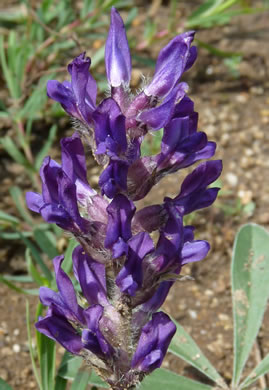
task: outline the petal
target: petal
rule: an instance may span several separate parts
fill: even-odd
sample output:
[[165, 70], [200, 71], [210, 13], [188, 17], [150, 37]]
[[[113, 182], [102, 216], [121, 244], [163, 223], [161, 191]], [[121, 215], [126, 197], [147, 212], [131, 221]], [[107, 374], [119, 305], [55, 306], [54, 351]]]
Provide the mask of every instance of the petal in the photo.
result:
[[135, 327], [140, 328], [142, 327], [150, 316], [160, 308], [164, 302], [170, 290], [170, 289], [174, 282], [169, 281], [162, 281], [156, 291], [154, 292], [153, 293], [152, 297], [147, 300], [142, 304], [138, 306], [134, 314], [133, 321]]
[[84, 347], [88, 349], [93, 353], [102, 358], [106, 358], [111, 356], [113, 352], [113, 348], [111, 346], [107, 341], [101, 332], [99, 328], [99, 322], [103, 314], [103, 307], [99, 305], [93, 305], [85, 311], [85, 317], [87, 321], [87, 325], [88, 329], [84, 329], [82, 332], [82, 340]]
[[44, 204], [43, 198], [41, 194], [33, 192], [27, 192], [26, 195], [26, 203], [28, 208], [33, 211], [37, 213], [39, 213], [41, 208]]
[[212, 183], [218, 178], [221, 173], [222, 169], [222, 164], [221, 160], [216, 160], [214, 161], [208, 161], [201, 164], [190, 174], [185, 178], [182, 184], [180, 193], [175, 199], [175, 200], [179, 197], [185, 196], [201, 188], [205, 188]]
[[125, 118], [122, 114], [120, 109], [117, 103], [111, 98], [107, 98], [100, 104], [93, 114], [93, 118], [95, 122], [95, 137], [97, 148], [96, 154], [105, 153], [108, 151], [109, 156], [114, 155], [118, 156], [121, 154], [125, 153], [127, 149], [127, 143], [125, 125]]
[[198, 53], [197, 51], [197, 47], [195, 46], [190, 47], [190, 48], [186, 64], [184, 69], [184, 73], [185, 72], [192, 67], [197, 58]]
[[67, 85], [65, 82], [61, 84], [61, 83], [55, 80], [49, 80], [47, 83], [47, 93], [48, 97], [60, 103], [66, 112], [70, 115], [79, 118], [79, 115], [77, 111], [75, 99], [74, 95], [71, 89], [67, 87]]
[[69, 178], [74, 182], [79, 179], [84, 183], [88, 185], [87, 177], [86, 164], [86, 160], [83, 145], [80, 138], [78, 133], [76, 132], [70, 137], [61, 139], [62, 163], [62, 168]]
[[160, 234], [156, 249], [156, 255], [164, 255], [169, 265], [171, 260], [173, 261], [179, 258], [181, 250], [183, 243], [183, 216], [171, 201], [169, 204], [167, 203], [164, 204], [168, 217], [167, 221], [161, 231]]
[[76, 186], [70, 180], [64, 172], [60, 171], [58, 174], [57, 180], [59, 191], [59, 202], [62, 207], [67, 211], [70, 216], [70, 218], [73, 222], [74, 229], [76, 224], [79, 228], [79, 229], [85, 233], [88, 233], [89, 229], [89, 222], [85, 219], [81, 217], [79, 211], [77, 201], [76, 190]]
[[49, 223], [54, 223], [56, 224], [63, 229], [72, 231], [74, 227], [74, 225], [73, 221], [68, 213], [60, 204], [56, 204], [50, 203], [51, 204], [46, 204], [40, 209], [40, 213], [45, 221]]
[[141, 232], [135, 236], [130, 239], [128, 243], [129, 247], [128, 255], [123, 267], [118, 274], [116, 280], [116, 284], [118, 285], [122, 292], [128, 293], [129, 295], [133, 296], [137, 290], [141, 287], [143, 279], [142, 262], [145, 256], [154, 250], [154, 245], [152, 240], [150, 236], [145, 232]]
[[35, 325], [37, 330], [45, 335], [50, 338], [58, 342], [66, 349], [73, 354], [79, 355], [80, 352], [83, 347], [80, 337], [77, 332], [67, 320], [63, 317], [56, 315], [49, 315], [44, 318], [40, 319]]
[[106, 237], [105, 242], [105, 247], [109, 248], [121, 238], [126, 242], [130, 239], [132, 235], [131, 230], [131, 221], [136, 209], [133, 203], [127, 197], [122, 194], [118, 194], [112, 201], [107, 208], [107, 212], [109, 216], [108, 221]]
[[61, 168], [59, 164], [49, 157], [45, 157], [42, 163], [40, 170], [40, 175], [42, 182], [42, 194], [44, 202], [45, 203], [58, 203], [59, 198], [58, 195], [58, 189], [57, 178], [58, 174], [61, 170]]
[[199, 190], [184, 197], [180, 198], [173, 202], [177, 205], [182, 206], [184, 209], [184, 215], [188, 214], [196, 210], [208, 207], [214, 202], [216, 198], [219, 191], [219, 188], [208, 188], [210, 189], [205, 189]]
[[162, 312], [157, 313], [153, 314], [152, 319], [143, 327], [133, 359], [131, 364], [133, 369], [139, 370], [143, 372], [150, 372], [157, 368], [161, 366], [162, 362], [172, 338], [177, 330], [175, 325], [166, 314]]
[[189, 135], [189, 119], [187, 118], [175, 118], [170, 121], [164, 129], [161, 146], [161, 156], [162, 156], [159, 160], [159, 165], [164, 158], [164, 157], [176, 150], [177, 146], [181, 144], [185, 138]]
[[106, 293], [106, 283], [105, 266], [102, 264], [95, 261], [88, 255], [84, 251], [82, 247], [78, 247], [74, 249], [72, 257], [73, 261], [73, 267], [75, 275], [79, 282], [84, 296], [88, 300], [89, 305], [96, 304], [107, 305], [108, 303]]
[[137, 212], [135, 214], [133, 221], [133, 225], [135, 228], [138, 227], [140, 231], [142, 229], [150, 233], [155, 230], [158, 230], [162, 223], [166, 214], [163, 210], [163, 206], [161, 205], [151, 205], [153, 206], [149, 206], [145, 207]]
[[155, 72], [152, 82], [146, 87], [144, 91], [146, 95], [151, 96], [165, 97], [174, 87], [179, 80], [181, 76], [185, 69], [189, 56], [191, 42], [193, 41], [194, 35], [194, 30], [186, 33], [179, 35], [172, 40], [161, 50], [157, 60]]
[[197, 241], [190, 242], [186, 242], [183, 247], [181, 255], [182, 257], [182, 265], [187, 264], [192, 262], [196, 262], [204, 259], [207, 255], [210, 249], [210, 246], [208, 242], [204, 241], [197, 240]]
[[109, 32], [106, 43], [105, 50], [105, 60], [107, 77], [110, 84], [114, 87], [119, 87], [122, 83], [129, 84], [131, 77], [131, 58], [126, 34], [124, 24], [121, 17], [117, 11], [113, 6], [111, 9], [111, 22]]
[[173, 89], [170, 94], [168, 99], [161, 104], [157, 107], [144, 111], [138, 116], [138, 120], [139, 120], [151, 127], [152, 129], [157, 130], [164, 127], [170, 120], [173, 114], [176, 102], [184, 96], [188, 89], [187, 83], [181, 83]]
[[110, 159], [109, 165], [107, 167], [102, 173], [99, 178], [99, 185], [101, 188], [102, 195], [106, 195], [109, 199], [115, 197], [116, 193], [122, 191], [126, 191], [127, 187], [127, 182], [128, 164], [125, 160], [114, 159]]
[[68, 70], [71, 76], [71, 84], [75, 99], [77, 105], [84, 119], [87, 121], [90, 119], [91, 114], [95, 108], [95, 102], [97, 89], [96, 84], [89, 72], [89, 69], [91, 62], [90, 58], [85, 57], [85, 52], [74, 59], [68, 66]]
[[55, 271], [56, 279], [57, 286], [62, 299], [66, 306], [77, 320], [79, 322], [83, 323], [84, 320], [81, 307], [77, 303], [76, 293], [72, 283], [70, 279], [67, 275], [62, 269], [61, 266], [65, 256], [56, 256], [53, 261]]

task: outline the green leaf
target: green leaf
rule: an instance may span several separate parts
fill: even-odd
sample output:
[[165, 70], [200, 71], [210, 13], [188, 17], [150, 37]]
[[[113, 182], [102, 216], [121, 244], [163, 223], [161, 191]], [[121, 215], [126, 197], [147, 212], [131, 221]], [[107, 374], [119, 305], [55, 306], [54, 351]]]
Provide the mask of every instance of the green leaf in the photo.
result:
[[15, 99], [17, 99], [18, 98], [17, 93], [17, 89], [15, 83], [15, 81], [12, 76], [8, 66], [4, 48], [4, 39], [3, 35], [0, 35], [0, 56], [2, 71], [3, 71], [3, 75], [7, 84], [8, 88], [12, 98]]
[[50, 259], [52, 259], [58, 255], [59, 254], [57, 249], [55, 240], [53, 240], [53, 236], [51, 232], [38, 229], [35, 229], [33, 233], [34, 234], [34, 238], [36, 242], [42, 251], [47, 254]]
[[35, 160], [35, 167], [38, 171], [44, 158], [48, 153], [56, 137], [57, 130], [57, 126], [55, 125], [54, 125], [50, 128], [48, 137], [45, 143], [42, 148], [39, 152]]
[[12, 158], [14, 161], [23, 166], [27, 169], [33, 171], [33, 170], [30, 164], [23, 154], [17, 147], [11, 138], [7, 136], [3, 137], [2, 137], [0, 141], [3, 147], [6, 151]]
[[208, 15], [224, 1], [222, 0], [207, 0], [200, 6], [188, 17], [188, 21], [194, 19], [200, 19], [204, 17], [206, 15]]
[[31, 257], [29, 248], [27, 248], [25, 252], [25, 256], [27, 264], [28, 272], [32, 277], [35, 282], [40, 286], [46, 285], [47, 280], [42, 277], [34, 265]]
[[241, 389], [245, 388], [249, 386], [255, 382], [259, 377], [264, 375], [268, 373], [269, 371], [269, 355], [268, 353], [265, 357], [258, 365], [248, 376], [243, 382], [240, 386]]
[[55, 379], [55, 383], [54, 390], [65, 390], [67, 385], [67, 380], [59, 375], [59, 370], [64, 367], [66, 363], [67, 363], [71, 356], [69, 352], [65, 351], [64, 355], [63, 356], [58, 370], [57, 375]]
[[219, 57], [224, 58], [242, 57], [242, 53], [238, 52], [226, 51], [221, 50], [207, 43], [197, 39], [195, 41], [197, 42], [199, 46], [205, 48], [210, 53]]
[[236, 237], [234, 246], [231, 271], [234, 324], [234, 359], [233, 388], [237, 387], [244, 367], [262, 322], [263, 317], [269, 295], [269, 233], [263, 228], [254, 224], [247, 224], [240, 229]]
[[90, 384], [97, 387], [108, 388], [109, 388], [109, 385], [106, 383], [96, 374], [94, 370], [92, 370], [90, 374], [90, 376], [88, 380], [88, 384]]
[[[58, 376], [67, 380], [69, 380], [73, 381], [76, 377], [81, 367], [83, 361], [81, 357], [75, 356], [77, 357], [70, 355], [67, 351], [64, 355], [58, 371]], [[98, 375], [93, 371], [95, 370], [91, 370], [91, 371], [88, 375], [88, 384], [94, 385], [94, 386], [107, 388], [109, 387], [106, 383], [102, 381]], [[55, 390], [59, 390], [56, 387]]]
[[11, 233], [7, 232], [1, 232], [0, 230], [0, 238], [4, 239], [5, 240], [16, 240], [21, 239], [21, 236], [26, 237], [30, 237], [32, 236], [32, 232], [15, 232]]
[[25, 199], [23, 194], [19, 187], [15, 186], [14, 186], [10, 188], [9, 191], [13, 200], [15, 204], [17, 209], [21, 216], [25, 221], [26, 222], [31, 225], [33, 224], [33, 220], [28, 210], [26, 209], [25, 204]]
[[69, 380], [67, 379], [73, 380], [82, 364], [82, 358], [71, 355], [70, 354], [66, 352], [62, 360], [61, 364], [59, 368], [58, 375], [63, 378]]
[[0, 282], [4, 283], [6, 285], [11, 289], [17, 292], [18, 293], [32, 295], [39, 295], [39, 289], [25, 289], [18, 287], [6, 278], [5, 277], [5, 276], [0, 275]]
[[166, 369], [161, 368], [156, 370], [151, 374], [144, 379], [139, 389], [142, 390], [161, 390], [165, 389], [174, 390], [213, 390], [213, 388], [207, 385], [201, 383], [176, 374]]
[[18, 225], [20, 223], [19, 219], [7, 213], [4, 213], [6, 212], [0, 210], [0, 220], [2, 221], [9, 222], [13, 224]]
[[90, 375], [88, 372], [84, 371], [82, 372], [78, 372], [75, 378], [74, 379], [73, 383], [70, 390], [84, 390], [87, 388], [88, 382]]
[[50, 390], [54, 388], [55, 369], [56, 345], [55, 341], [49, 338], [43, 334], [40, 334], [39, 345], [40, 370], [41, 374], [42, 390]]
[[91, 67], [92, 69], [96, 67], [104, 58], [105, 50], [105, 45], [104, 45], [100, 48], [99, 48], [92, 58]]
[[9, 281], [13, 281], [21, 283], [29, 283], [33, 282], [33, 280], [31, 276], [27, 275], [5, 275], [5, 279]]
[[74, 249], [79, 245], [77, 241], [73, 238], [71, 238], [69, 242], [68, 246], [65, 252], [64, 260], [62, 264], [62, 268], [67, 274], [71, 271], [72, 267], [72, 254]]
[[3, 390], [13, 390], [13, 388], [9, 385], [2, 379], [0, 377], [0, 389]]
[[227, 387], [223, 379], [206, 357], [204, 355], [198, 346], [188, 333], [184, 329], [178, 322], [173, 319], [173, 322], [176, 324], [177, 328], [176, 334], [175, 334], [169, 347], [169, 352], [185, 361], [190, 364], [198, 370], [218, 384], [221, 388], [227, 388]]
[[32, 344], [31, 330], [30, 313], [29, 307], [29, 303], [30, 302], [26, 301], [26, 318], [27, 332], [29, 348], [30, 355], [33, 371], [33, 372], [39, 388], [41, 390], [43, 390], [40, 379], [37, 369], [35, 361], [35, 356]]
[[31, 119], [40, 117], [40, 114], [45, 105], [47, 101], [46, 88], [46, 84], [49, 79], [53, 79], [55, 75], [55, 74], [51, 73], [51, 74], [43, 76], [40, 80], [38, 84], [33, 91], [21, 110], [18, 112], [17, 119], [30, 118], [32, 118]]
[[54, 278], [53, 277], [51, 272], [43, 260], [38, 249], [37, 248], [31, 241], [21, 235], [20, 237], [21, 239], [29, 250], [30, 250], [33, 257], [33, 258], [40, 267], [44, 274], [44, 275], [48, 281], [50, 281]]
[[63, 378], [62, 378], [59, 376], [57, 376], [55, 380], [55, 383], [54, 390], [65, 390], [67, 385], [67, 380]]

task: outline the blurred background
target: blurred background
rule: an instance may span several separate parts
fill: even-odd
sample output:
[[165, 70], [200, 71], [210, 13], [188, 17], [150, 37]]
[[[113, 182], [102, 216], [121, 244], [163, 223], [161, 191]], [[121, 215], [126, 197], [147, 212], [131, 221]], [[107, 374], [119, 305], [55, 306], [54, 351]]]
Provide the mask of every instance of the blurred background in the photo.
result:
[[[175, 283], [164, 309], [176, 318], [192, 336], [228, 381], [231, 377], [232, 329], [230, 290], [230, 261], [235, 231], [248, 220], [269, 227], [269, 78], [269, 2], [260, 0], [155, 0], [151, 1], [129, 0], [83, 0], [74, 2], [70, 0], [45, 0], [19, 1], [8, 0], [0, 2], [0, 124], [0, 297], [0, 377], [19, 390], [38, 389], [32, 372], [26, 326], [25, 297], [30, 301], [30, 322], [33, 323], [39, 285], [53, 285], [51, 259], [67, 249], [70, 257], [74, 242], [56, 227], [47, 224], [26, 209], [24, 198], [26, 190], [40, 190], [39, 169], [43, 158], [48, 154], [60, 161], [59, 139], [73, 132], [70, 120], [58, 104], [46, 97], [46, 82], [50, 79], [64, 80], [68, 78], [66, 66], [76, 56], [85, 50], [92, 60], [91, 71], [99, 85], [99, 102], [107, 88], [104, 63], [104, 47], [109, 25], [110, 7], [114, 6], [119, 10], [125, 22], [133, 60], [133, 66], [131, 86], [134, 92], [140, 88], [144, 77], [149, 78], [153, 75], [155, 62], [160, 49], [175, 35], [191, 29], [197, 30], [195, 43], [200, 51], [194, 67], [183, 77], [190, 87], [189, 94], [199, 114], [199, 129], [206, 132], [210, 140], [217, 142], [216, 159], [223, 159], [224, 171], [218, 183], [221, 189], [217, 202], [209, 209], [187, 217], [185, 223], [196, 226], [198, 238], [209, 240], [212, 249], [204, 262], [184, 267], [183, 274], [192, 276], [195, 280]], [[148, 194], [142, 205], [161, 202], [164, 196], [176, 196], [185, 171], [166, 178]], [[262, 328], [258, 340], [258, 352], [254, 352], [247, 369], [251, 369], [260, 357], [269, 352], [269, 329]], [[168, 356], [164, 364], [182, 375], [202, 380], [186, 363], [175, 362]], [[155, 154], [159, 148], [162, 131], [148, 137], [142, 149], [145, 155]], [[100, 170], [88, 150], [89, 183], [96, 189]], [[269, 317], [267, 312], [264, 324]]]

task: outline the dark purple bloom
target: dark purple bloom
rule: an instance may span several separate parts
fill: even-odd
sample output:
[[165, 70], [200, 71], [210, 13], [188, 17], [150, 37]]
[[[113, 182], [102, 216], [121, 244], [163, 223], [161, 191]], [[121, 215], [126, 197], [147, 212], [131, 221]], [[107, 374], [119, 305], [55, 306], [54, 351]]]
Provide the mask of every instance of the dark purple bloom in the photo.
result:
[[29, 192], [26, 195], [27, 206], [33, 211], [41, 214], [45, 221], [51, 223], [55, 223], [62, 228], [78, 234], [81, 232], [86, 233], [89, 229], [89, 225], [88, 221], [81, 217], [78, 208], [77, 199], [76, 186], [56, 162], [47, 157], [44, 161], [41, 167], [40, 172], [42, 183], [42, 194], [40, 194]]
[[152, 240], [148, 234], [141, 232], [131, 238], [128, 242], [128, 251], [125, 263], [116, 278], [116, 282], [122, 292], [128, 293], [129, 295], [133, 296], [137, 290], [137, 289], [141, 287], [143, 279], [142, 262], [145, 256], [154, 250], [154, 245]]
[[141, 335], [134, 355], [132, 361], [132, 367], [133, 369], [148, 373], [161, 366], [163, 360], [166, 353], [171, 340], [177, 330], [175, 325], [166, 314], [162, 312], [159, 312], [152, 315], [152, 320], [147, 323], [142, 329]]
[[100, 185], [102, 195], [106, 195], [109, 199], [115, 197], [117, 193], [122, 191], [126, 191], [127, 187], [128, 162], [124, 160], [117, 158], [112, 157], [107, 167], [103, 171], [99, 179], [99, 187]]
[[83, 315], [83, 309], [78, 305], [75, 291], [72, 283], [70, 279], [62, 269], [61, 266], [65, 256], [57, 256], [54, 260], [54, 265], [56, 280], [57, 285], [59, 292], [57, 293], [49, 288], [45, 287], [40, 287], [40, 299], [43, 305], [48, 306], [53, 305], [57, 310], [63, 316], [68, 320], [74, 322], [84, 323], [85, 321]]
[[196, 58], [196, 52], [195, 52], [189, 48], [193, 40], [195, 32], [191, 31], [177, 36], [172, 40], [161, 50], [157, 60], [155, 71], [152, 82], [145, 88], [145, 95], [163, 97], [170, 93], [181, 77], [184, 71], [188, 69], [192, 65]]
[[108, 218], [107, 230], [106, 234], [105, 245], [106, 248], [113, 248], [113, 257], [118, 257], [127, 252], [128, 248], [127, 241], [131, 238], [132, 234], [131, 229], [131, 221], [133, 216], [135, 212], [135, 206], [128, 198], [121, 194], [118, 194], [112, 201], [107, 208]]
[[76, 133], [71, 137], [62, 140], [62, 167], [49, 157], [45, 158], [41, 167], [40, 172], [42, 183], [42, 194], [30, 192], [26, 193], [26, 199], [28, 207], [33, 211], [41, 214], [44, 219], [50, 223], [55, 223], [62, 228], [77, 234], [89, 232], [89, 222], [85, 219], [81, 217], [78, 207], [78, 203], [87, 208], [90, 198], [97, 193], [92, 190], [87, 181], [86, 172], [86, 163], [82, 144], [79, 137]]
[[78, 333], [67, 320], [66, 318], [54, 311], [53, 307], [48, 310], [46, 317], [40, 319], [35, 325], [38, 331], [44, 334], [48, 337], [58, 342], [67, 350], [72, 354], [79, 355], [83, 347], [83, 342], [82, 344], [81, 338]]
[[82, 247], [79, 246], [73, 250], [73, 265], [74, 271], [76, 278], [79, 282], [84, 296], [87, 300], [89, 304], [100, 304], [104, 306], [108, 304], [106, 286], [105, 265], [100, 263], [96, 261], [92, 258], [84, 251]]
[[127, 39], [124, 25], [121, 17], [117, 11], [113, 6], [111, 9], [111, 21], [110, 28], [106, 43], [105, 52], [105, 58], [107, 78], [109, 82], [112, 87], [118, 87], [122, 84], [128, 85], [130, 81], [131, 75], [131, 58]]
[[[105, 269], [103, 265], [96, 262], [84, 254], [81, 247], [75, 249], [73, 256], [74, 266], [74, 271], [80, 284], [82, 291], [90, 306], [84, 309], [78, 304], [75, 290], [70, 279], [61, 267], [64, 257], [60, 255], [54, 259], [54, 263], [58, 293], [46, 287], [41, 287], [40, 292], [40, 300], [45, 306], [49, 306], [48, 313], [44, 318], [40, 318], [36, 325], [37, 329], [42, 333], [62, 344], [69, 352], [76, 354], [80, 354], [83, 349], [89, 350], [100, 358], [105, 359], [113, 354], [113, 348], [106, 339], [100, 329], [100, 322], [103, 316], [104, 308], [99, 303], [107, 305], [105, 281]], [[79, 334], [82, 328], [81, 337]]]
[[196, 210], [210, 206], [215, 200], [219, 190], [217, 187], [211, 188], [207, 187], [218, 178], [222, 170], [222, 163], [219, 159], [215, 161], [209, 161], [202, 163], [190, 174], [186, 177], [182, 184], [180, 193], [173, 199], [165, 196], [163, 205], [154, 205], [148, 206], [140, 210], [136, 213], [133, 221], [134, 227], [150, 232], [157, 230], [163, 225], [167, 215], [167, 211], [165, 204], [171, 204], [178, 207], [183, 215], [188, 214]]
[[83, 312], [86, 319], [87, 324], [87, 328], [82, 330], [82, 342], [85, 348], [90, 350], [94, 354], [103, 359], [110, 358], [113, 353], [113, 349], [107, 341], [103, 335], [99, 328], [99, 323], [101, 318], [103, 314], [103, 307], [99, 305], [93, 305]]
[[188, 89], [188, 85], [185, 83], [181, 83], [176, 86], [173, 89], [166, 99], [158, 106], [142, 112], [138, 117], [138, 119], [145, 123], [153, 129], [156, 130], [163, 128], [167, 124], [168, 124], [174, 114], [176, 103], [183, 98]]
[[154, 264], [155, 272], [161, 272], [165, 271], [168, 267], [177, 268], [180, 263], [181, 250], [183, 245], [184, 236], [183, 221], [183, 215], [181, 211], [170, 202], [165, 204], [165, 206], [167, 217], [166, 223], [164, 225], [160, 230], [160, 234], [158, 242], [156, 248], [156, 259], [154, 260]]
[[111, 98], [103, 100], [94, 113], [93, 116], [95, 123], [95, 136], [97, 149], [96, 152], [98, 154], [104, 154], [106, 153], [110, 156], [119, 156], [125, 152], [127, 148], [126, 132], [125, 127], [125, 118], [122, 114], [118, 104]]
[[55, 80], [48, 81], [47, 86], [47, 93], [49, 97], [59, 102], [67, 113], [87, 124], [91, 123], [91, 115], [95, 108], [97, 90], [97, 86], [95, 81], [89, 72], [91, 61], [88, 57], [85, 57], [85, 52], [76, 57], [72, 63], [67, 66], [71, 77], [71, 82], [67, 81], [61, 83]]
[[[219, 159], [215, 161], [208, 161], [201, 164], [189, 175], [185, 179], [182, 184], [180, 193], [173, 199], [173, 203], [184, 208], [184, 215], [188, 214], [196, 210], [210, 206], [215, 200], [220, 189], [216, 187], [212, 188], [207, 188], [210, 184], [214, 182], [220, 176], [222, 169], [222, 163]], [[170, 201], [170, 198], [165, 198], [164, 201]]]

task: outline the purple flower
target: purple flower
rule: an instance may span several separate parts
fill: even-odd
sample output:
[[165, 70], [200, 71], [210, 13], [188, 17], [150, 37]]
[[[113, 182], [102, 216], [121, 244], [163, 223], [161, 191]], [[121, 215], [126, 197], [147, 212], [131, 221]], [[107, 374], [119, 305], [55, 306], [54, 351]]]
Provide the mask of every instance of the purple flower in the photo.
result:
[[122, 114], [118, 104], [111, 98], [103, 100], [94, 113], [93, 116], [95, 123], [95, 136], [97, 149], [96, 152], [98, 154], [104, 154], [106, 153], [110, 156], [118, 156], [122, 155], [126, 152], [127, 148], [127, 144], [125, 126], [125, 118]]
[[109, 32], [106, 43], [105, 52], [105, 58], [107, 78], [109, 82], [112, 87], [118, 87], [123, 84], [128, 85], [130, 81], [131, 75], [131, 58], [127, 39], [124, 25], [121, 17], [117, 11], [113, 6], [111, 9], [111, 22]]
[[67, 66], [71, 77], [71, 82], [67, 81], [61, 83], [55, 80], [48, 81], [47, 86], [47, 93], [49, 97], [60, 103], [65, 111], [70, 115], [78, 119], [87, 124], [91, 123], [91, 115], [95, 109], [97, 90], [97, 86], [95, 81], [89, 72], [89, 69], [91, 62], [90, 58], [86, 57], [84, 52], [74, 59], [72, 63]]
[[79, 355], [83, 348], [83, 344], [81, 338], [76, 330], [72, 326], [65, 317], [58, 313], [53, 306], [48, 311], [46, 317], [42, 318], [35, 324], [36, 328], [39, 332], [56, 341], [63, 346], [66, 350], [75, 355]]
[[70, 231], [76, 234], [87, 233], [89, 230], [89, 221], [82, 217], [79, 212], [78, 203], [83, 207], [87, 207], [90, 198], [96, 195], [96, 192], [92, 190], [87, 181], [86, 172], [86, 163], [82, 144], [78, 134], [75, 133], [72, 137], [63, 139], [61, 143], [62, 147], [62, 167], [49, 157], [45, 158], [41, 167], [40, 172], [42, 183], [42, 194], [30, 192], [26, 193], [26, 199], [28, 207], [33, 211], [41, 214], [44, 219], [50, 223], [55, 223], [62, 228]]
[[105, 247], [113, 249], [113, 257], [118, 257], [127, 252], [128, 248], [127, 241], [131, 238], [132, 234], [131, 229], [131, 221], [133, 216], [135, 212], [135, 208], [134, 204], [130, 201], [123, 195], [119, 193], [112, 201], [107, 208], [107, 212], [109, 216], [108, 219], [107, 229], [105, 243]]
[[36, 323], [36, 327], [40, 332], [57, 341], [73, 354], [85, 354], [87, 350], [96, 355], [101, 359], [106, 359], [113, 354], [113, 348], [106, 339], [100, 329], [100, 322], [103, 316], [104, 308], [99, 302], [108, 305], [106, 298], [106, 292], [104, 274], [105, 276], [105, 267], [84, 254], [82, 248], [76, 248], [73, 255], [74, 265], [74, 270], [80, 284], [82, 290], [90, 306], [85, 309], [78, 304], [75, 290], [71, 281], [61, 267], [64, 257], [60, 255], [54, 259], [54, 265], [56, 277], [56, 281], [59, 292], [58, 293], [46, 287], [41, 287], [40, 292], [40, 299], [43, 305], [49, 306], [47, 315]]
[[142, 262], [146, 255], [147, 255], [154, 250], [154, 245], [152, 240], [148, 234], [144, 232], [141, 232], [131, 238], [128, 242], [128, 251], [124, 265], [121, 269], [116, 279], [116, 283], [122, 292], [127, 293], [131, 296], [133, 296], [137, 290], [142, 286], [143, 278]]
[[41, 214], [45, 221], [49, 223], [55, 223], [62, 228], [78, 234], [83, 233], [87, 233], [89, 229], [89, 224], [87, 220], [81, 217], [78, 208], [77, 199], [76, 186], [56, 162], [47, 157], [45, 158], [41, 167], [40, 172], [42, 183], [42, 194], [30, 192], [26, 193], [26, 199], [28, 207], [33, 211]]
[[141, 335], [134, 355], [132, 361], [132, 368], [136, 370], [148, 373], [161, 366], [163, 360], [166, 353], [171, 340], [177, 330], [175, 325], [166, 314], [162, 312], [159, 312], [152, 315], [152, 320], [147, 323], [142, 329]]
[[100, 185], [102, 195], [106, 195], [109, 198], [114, 198], [118, 192], [122, 191], [126, 191], [127, 187], [128, 162], [119, 158], [112, 157], [109, 162], [108, 166], [104, 170], [100, 176], [99, 181], [99, 187]]
[[190, 68], [196, 59], [196, 49], [191, 49], [190, 46], [193, 40], [195, 32], [192, 31], [179, 35], [169, 42], [160, 52], [157, 61], [155, 71], [152, 82], [145, 88], [145, 95], [152, 96], [164, 97], [170, 93], [181, 77], [184, 71]]
[[167, 197], [164, 198], [164, 203], [161, 205], [153, 205], [143, 208], [136, 213], [133, 221], [134, 227], [150, 232], [157, 230], [163, 225], [167, 215], [167, 209], [165, 205], [172, 204], [181, 210], [182, 215], [188, 214], [196, 210], [210, 206], [216, 199], [219, 189], [218, 187], [209, 188], [207, 187], [218, 178], [222, 170], [222, 163], [219, 159], [215, 161], [209, 161], [202, 163], [190, 174], [186, 177], [182, 184], [180, 192], [174, 199]]

